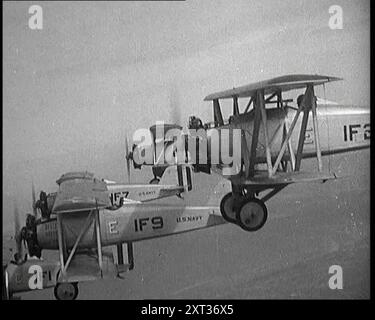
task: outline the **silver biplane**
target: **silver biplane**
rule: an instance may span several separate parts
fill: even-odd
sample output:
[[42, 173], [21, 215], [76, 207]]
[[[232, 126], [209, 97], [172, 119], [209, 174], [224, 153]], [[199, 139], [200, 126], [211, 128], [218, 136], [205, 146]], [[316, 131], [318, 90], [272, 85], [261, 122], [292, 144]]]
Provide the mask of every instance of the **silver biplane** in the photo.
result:
[[[260, 82], [211, 94], [205, 97], [204, 101], [213, 101], [214, 122], [203, 125], [207, 132], [209, 148], [213, 148], [210, 142], [210, 130], [241, 129], [241, 168], [238, 173], [226, 176], [232, 183], [232, 192], [224, 196], [220, 204], [222, 216], [228, 221], [237, 224], [247, 231], [255, 231], [263, 226], [267, 218], [266, 201], [289, 184], [303, 182], [325, 181], [336, 178], [336, 174], [323, 169], [322, 156], [358, 150], [370, 147], [370, 109], [353, 106], [346, 106], [316, 99], [314, 87], [342, 79], [329, 76], [299, 74], [283, 76]], [[219, 102], [225, 99], [233, 99], [233, 111], [229, 119], [224, 120]], [[207, 166], [197, 165], [195, 170], [207, 173], [213, 171], [222, 174], [223, 165], [210, 164], [209, 151]], [[301, 171], [302, 158], [317, 158], [317, 171]], [[285, 98], [286, 93], [292, 90], [305, 90], [298, 97], [296, 107], [289, 104], [294, 100]], [[248, 99], [245, 107], [241, 112], [239, 102], [241, 98]], [[268, 191], [262, 198], [258, 198], [259, 192]]]
[[[232, 191], [223, 197], [220, 206], [222, 215], [226, 221], [237, 224], [246, 231], [255, 231], [262, 227], [267, 219], [267, 210], [265, 202], [288, 185], [292, 183], [322, 181], [333, 179], [337, 177], [334, 173], [324, 170], [322, 156], [358, 150], [370, 147], [370, 108], [342, 105], [317, 98], [315, 94], [315, 87], [322, 86], [330, 82], [342, 80], [336, 77], [317, 75], [295, 74], [275, 78], [211, 94], [205, 97], [203, 101], [213, 101], [213, 122], [203, 123], [198, 117], [192, 116], [189, 120], [189, 129], [204, 131], [205, 138], [193, 134], [181, 135], [185, 140], [194, 139], [199, 148], [196, 155], [205, 151], [204, 162], [198, 161], [198, 156], [192, 164], [195, 172], [203, 172], [209, 174], [213, 171], [222, 175], [231, 181]], [[241, 132], [240, 144], [241, 154], [240, 168], [232, 175], [222, 174], [227, 165], [223, 163], [214, 163], [211, 158], [212, 154], [220, 153], [220, 147], [227, 145], [233, 151], [233, 141], [220, 135], [221, 130], [233, 131], [238, 128]], [[301, 171], [302, 159], [317, 157], [317, 170]], [[225, 100], [233, 100], [232, 113], [228, 119], [224, 119], [220, 103], [224, 104]], [[295, 100], [286, 96], [298, 91], [302, 91]], [[184, 158], [191, 159], [191, 150], [185, 146], [187, 153]], [[168, 143], [168, 148], [173, 151], [176, 146]], [[260, 199], [259, 194], [264, 191], [269, 192]], [[160, 167], [160, 158], [154, 167]], [[144, 147], [134, 146], [135, 151]], [[241, 101], [247, 103], [241, 108]], [[201, 143], [207, 143], [202, 148]]]
[[[56, 299], [70, 300], [77, 299], [79, 282], [96, 280], [111, 276], [123, 277], [124, 272], [134, 269], [133, 242], [186, 232], [226, 223], [222, 218], [218, 207], [202, 207], [155, 204], [152, 200], [173, 196], [191, 190], [190, 168], [177, 166], [177, 176], [174, 167], [169, 166], [158, 185], [136, 185], [120, 183], [95, 178], [93, 174], [88, 172], [72, 172], [62, 175], [57, 181], [59, 188], [57, 192], [47, 195], [47, 211], [39, 215], [33, 191], [33, 202], [34, 214], [27, 215], [26, 224], [21, 230], [18, 215], [15, 211], [15, 235], [17, 250], [13, 260], [3, 269], [3, 299], [11, 298], [15, 293], [53, 287]], [[58, 250], [59, 256], [58, 262], [41, 259], [42, 250]], [[23, 241], [29, 253], [23, 257]]]

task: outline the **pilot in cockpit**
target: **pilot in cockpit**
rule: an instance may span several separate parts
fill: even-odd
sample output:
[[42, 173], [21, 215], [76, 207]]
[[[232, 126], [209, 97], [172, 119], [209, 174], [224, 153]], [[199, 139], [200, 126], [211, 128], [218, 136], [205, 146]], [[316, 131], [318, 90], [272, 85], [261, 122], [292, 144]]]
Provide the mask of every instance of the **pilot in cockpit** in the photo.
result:
[[298, 107], [300, 107], [302, 103], [304, 98], [304, 94], [300, 94], [302, 95], [299, 95], [297, 99], [297, 103]]
[[37, 200], [35, 204], [35, 208], [39, 209], [43, 220], [48, 220], [50, 217], [54, 203], [56, 197], [56, 193], [52, 193], [47, 195], [46, 192], [42, 191], [41, 190], [39, 200]]
[[199, 129], [204, 128], [203, 124], [200, 118], [194, 116], [190, 116], [189, 119], [189, 126], [188, 124], [189, 129]]

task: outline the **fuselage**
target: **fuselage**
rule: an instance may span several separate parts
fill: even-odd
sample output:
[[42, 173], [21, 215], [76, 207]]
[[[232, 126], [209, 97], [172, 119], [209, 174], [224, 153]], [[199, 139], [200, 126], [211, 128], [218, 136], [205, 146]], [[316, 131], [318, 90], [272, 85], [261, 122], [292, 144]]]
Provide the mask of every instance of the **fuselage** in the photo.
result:
[[[103, 209], [99, 210], [100, 228], [100, 233], [102, 246], [108, 246], [128, 242], [132, 242], [152, 238], [165, 236], [199, 229], [225, 223], [220, 214], [220, 209], [217, 207], [199, 207], [158, 205], [139, 203], [128, 203], [115, 210]], [[37, 234], [38, 244], [44, 249], [58, 249], [57, 218], [53, 218], [43, 222], [37, 226]], [[63, 218], [64, 220], [64, 235], [67, 247], [72, 247], [84, 225], [87, 212], [80, 212], [82, 213], [65, 214]], [[78, 248], [95, 248], [97, 244], [94, 225], [91, 225], [79, 243]]]
[[[326, 105], [318, 105], [317, 110], [318, 127], [320, 147], [322, 155], [326, 155], [351, 151], [370, 147], [370, 111], [368, 108], [328, 104]], [[267, 119], [267, 127], [270, 146], [271, 156], [274, 160], [278, 155], [285, 135], [284, 123], [289, 128], [296, 114], [296, 109], [287, 106], [284, 110], [279, 108], [266, 109]], [[244, 158], [244, 140], [247, 147], [251, 151], [254, 123], [254, 111], [248, 113], [238, 115], [232, 117], [230, 123], [208, 130], [208, 136], [210, 136], [210, 130], [235, 129], [242, 129], [246, 139], [241, 141], [241, 154]], [[303, 150], [303, 158], [316, 156], [315, 138], [313, 128], [313, 121], [310, 110], [309, 119], [307, 125]], [[255, 163], [261, 163], [266, 162], [266, 154], [264, 129], [263, 125], [260, 125]], [[291, 136], [291, 144], [294, 155], [297, 151], [297, 149], [303, 112], [302, 112], [298, 120]], [[208, 147], [208, 155], [216, 151], [211, 148], [217, 148], [226, 144], [230, 144], [230, 150], [233, 148], [232, 143], [224, 134], [221, 138], [220, 143], [216, 144], [209, 140]], [[290, 156], [289, 150], [287, 149], [284, 156], [284, 160], [289, 160]]]

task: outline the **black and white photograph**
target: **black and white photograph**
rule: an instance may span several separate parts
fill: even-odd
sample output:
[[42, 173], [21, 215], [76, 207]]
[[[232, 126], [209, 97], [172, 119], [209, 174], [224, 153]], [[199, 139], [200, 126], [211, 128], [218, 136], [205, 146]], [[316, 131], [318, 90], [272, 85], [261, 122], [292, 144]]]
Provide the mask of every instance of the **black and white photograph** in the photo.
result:
[[[180, 315], [234, 315], [238, 310], [232, 300], [369, 300], [370, 293], [370, 0], [186, 0], [182, 1], [3, 1], [3, 195], [2, 211], [3, 271], [2, 300], [151, 300], [136, 310], [136, 314], [173, 317]], [[155, 300], [175, 301], [202, 300], [201, 304], [185, 303], [184, 308], [155, 304]]]

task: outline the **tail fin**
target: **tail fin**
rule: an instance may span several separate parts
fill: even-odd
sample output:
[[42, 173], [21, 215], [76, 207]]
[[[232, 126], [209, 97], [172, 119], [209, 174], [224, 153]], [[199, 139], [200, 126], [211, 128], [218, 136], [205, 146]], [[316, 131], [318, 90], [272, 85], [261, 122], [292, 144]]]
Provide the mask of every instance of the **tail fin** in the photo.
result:
[[164, 185], [176, 185], [183, 186], [185, 190], [190, 191], [192, 190], [191, 170], [190, 166], [182, 165], [175, 165], [167, 167], [159, 183], [159, 184]]

